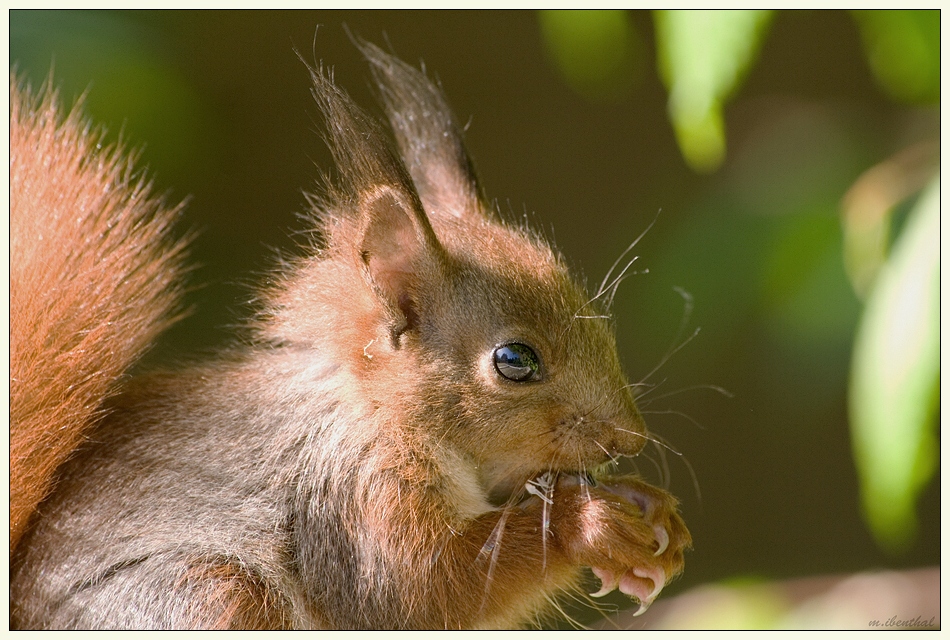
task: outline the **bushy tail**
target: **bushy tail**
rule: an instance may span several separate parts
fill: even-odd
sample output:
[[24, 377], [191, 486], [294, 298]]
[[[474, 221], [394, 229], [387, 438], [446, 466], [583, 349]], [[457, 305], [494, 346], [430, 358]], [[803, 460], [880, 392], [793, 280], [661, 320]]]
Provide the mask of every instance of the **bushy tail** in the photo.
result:
[[11, 234], [10, 251], [11, 420], [10, 437], [10, 540], [12, 553], [37, 505], [50, 491], [57, 469], [79, 444], [87, 428], [100, 416], [102, 401], [116, 390], [123, 374], [172, 320], [182, 297], [183, 241], [172, 241], [169, 229], [180, 207], [168, 207], [150, 194], [151, 187], [119, 149], [101, 150], [101, 136], [91, 131], [76, 109], [64, 117], [51, 85], [38, 98], [11, 76], [10, 171]]

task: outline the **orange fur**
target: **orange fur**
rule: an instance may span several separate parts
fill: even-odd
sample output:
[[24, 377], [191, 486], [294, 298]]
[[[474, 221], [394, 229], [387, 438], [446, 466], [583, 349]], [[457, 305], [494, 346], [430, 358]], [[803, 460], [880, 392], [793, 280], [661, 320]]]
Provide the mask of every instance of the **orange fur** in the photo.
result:
[[31, 513], [49, 491], [56, 470], [78, 445], [86, 428], [97, 418], [101, 401], [115, 390], [119, 379], [166, 325], [179, 300], [182, 246], [167, 239], [176, 211], [150, 195], [150, 187], [118, 149], [101, 150], [99, 137], [83, 121], [77, 108], [64, 118], [56, 94], [47, 86], [44, 97], [38, 100], [11, 78], [10, 163], [11, 233], [11, 371], [10, 530], [12, 551], [24, 532]]

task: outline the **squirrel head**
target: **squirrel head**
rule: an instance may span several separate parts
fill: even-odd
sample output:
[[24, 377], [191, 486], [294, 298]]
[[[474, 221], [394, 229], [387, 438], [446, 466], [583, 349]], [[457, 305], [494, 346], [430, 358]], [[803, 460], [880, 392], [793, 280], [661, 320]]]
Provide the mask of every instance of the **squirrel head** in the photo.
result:
[[645, 445], [645, 427], [621, 368], [610, 323], [571, 276], [560, 255], [531, 230], [504, 224], [485, 204], [455, 121], [439, 89], [419, 71], [367, 43], [357, 44], [371, 64], [398, 147], [398, 152], [374, 120], [353, 104], [322, 70], [311, 69], [315, 97], [327, 119], [328, 139], [341, 178], [312, 200], [321, 243], [275, 283], [259, 330], [263, 338], [273, 344], [294, 345], [340, 365], [350, 400], [365, 403], [376, 424], [392, 431], [393, 440], [424, 447], [446, 447], [473, 464], [486, 495], [498, 503], [518, 493], [525, 483], [545, 471], [593, 472], [614, 457], [636, 455]]

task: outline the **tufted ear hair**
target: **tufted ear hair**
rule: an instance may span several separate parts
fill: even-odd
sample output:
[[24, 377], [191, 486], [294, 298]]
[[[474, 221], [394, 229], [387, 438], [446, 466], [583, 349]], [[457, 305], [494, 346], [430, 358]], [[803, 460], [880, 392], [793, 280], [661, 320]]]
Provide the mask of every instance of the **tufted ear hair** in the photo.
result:
[[424, 73], [388, 54], [373, 44], [358, 40], [356, 44], [369, 61], [402, 156], [411, 175], [426, 211], [433, 216], [451, 216], [460, 217], [480, 213], [480, 191], [472, 163], [464, 147], [460, 130], [441, 90], [428, 79]]
[[357, 235], [355, 245], [365, 278], [389, 313], [393, 343], [397, 347], [400, 334], [415, 328], [423, 311], [421, 307], [422, 296], [426, 286], [435, 286], [446, 257], [426, 215], [410, 174], [376, 121], [353, 103], [349, 96], [332, 82], [332, 77], [321, 69], [309, 68], [314, 85], [313, 94], [326, 119], [326, 138], [340, 173], [339, 184], [332, 188], [334, 201], [356, 217]]

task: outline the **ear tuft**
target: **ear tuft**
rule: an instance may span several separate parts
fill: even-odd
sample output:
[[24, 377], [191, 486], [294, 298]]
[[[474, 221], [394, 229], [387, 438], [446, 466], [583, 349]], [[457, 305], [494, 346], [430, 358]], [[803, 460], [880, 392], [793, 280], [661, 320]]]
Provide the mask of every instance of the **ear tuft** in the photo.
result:
[[481, 215], [480, 190], [471, 161], [464, 146], [460, 130], [440, 88], [428, 79], [425, 74], [368, 42], [357, 40], [357, 45], [369, 62], [403, 159], [426, 211], [433, 216], [463, 217], [471, 215]]

